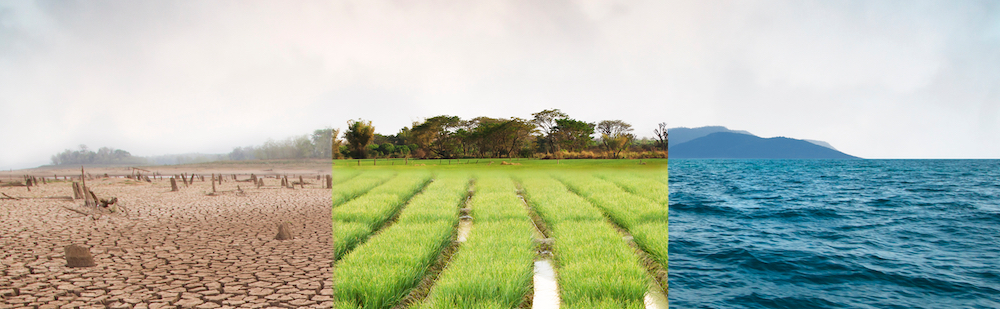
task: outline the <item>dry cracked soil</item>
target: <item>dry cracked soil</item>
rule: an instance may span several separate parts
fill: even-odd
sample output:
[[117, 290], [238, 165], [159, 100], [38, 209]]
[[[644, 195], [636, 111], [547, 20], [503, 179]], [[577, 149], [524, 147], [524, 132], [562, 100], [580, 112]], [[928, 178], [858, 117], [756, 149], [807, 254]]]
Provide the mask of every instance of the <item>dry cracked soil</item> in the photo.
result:
[[[157, 179], [150, 183], [120, 178], [97, 177], [88, 181], [88, 186], [100, 197], [118, 197], [118, 203], [125, 211], [100, 215], [85, 215], [66, 208], [89, 211], [80, 199], [74, 201], [40, 198], [55, 196], [72, 196], [71, 182], [51, 182], [33, 187], [30, 192], [24, 187], [0, 187], [0, 192], [23, 199], [0, 199], [0, 308], [328, 308], [332, 308], [332, 252], [329, 190], [312, 175], [306, 175], [309, 183], [303, 188], [281, 188], [279, 179], [267, 178], [262, 188], [228, 179], [216, 188], [219, 192], [213, 196], [210, 178], [206, 173], [206, 181], [197, 181], [186, 187], [181, 182], [179, 192], [171, 192], [169, 179]], [[88, 246], [96, 262], [95, 267], [71, 268], [66, 266], [64, 247], [73, 244]], [[279, 222], [289, 222], [295, 239], [281, 241], [275, 240]], [[239, 184], [243, 192], [236, 191]]]

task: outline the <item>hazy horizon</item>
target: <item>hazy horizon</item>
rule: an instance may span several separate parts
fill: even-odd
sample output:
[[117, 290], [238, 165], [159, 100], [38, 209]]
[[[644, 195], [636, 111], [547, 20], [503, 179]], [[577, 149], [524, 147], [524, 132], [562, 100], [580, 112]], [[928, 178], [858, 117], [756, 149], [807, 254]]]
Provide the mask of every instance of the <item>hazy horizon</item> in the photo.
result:
[[578, 0], [550, 2], [510, 1], [427, 3], [376, 1], [310, 2], [219, 1], [207, 2], [46, 1], [0, 2], [0, 128], [8, 135], [0, 156], [0, 170], [48, 164], [50, 155], [79, 146], [120, 148], [138, 156], [192, 153], [227, 153], [233, 149], [305, 134], [326, 127], [344, 129], [349, 118], [372, 120], [378, 133], [389, 134], [420, 119], [441, 115], [531, 118], [531, 113], [554, 107], [584, 121], [620, 119], [632, 124], [638, 136], [650, 136], [657, 123], [667, 122], [669, 127], [724, 126], [766, 137], [780, 136], [826, 141], [845, 153], [866, 158], [1000, 158], [1000, 79], [1000, 3], [984, 1], [916, 2], [703, 1], [699, 2]]

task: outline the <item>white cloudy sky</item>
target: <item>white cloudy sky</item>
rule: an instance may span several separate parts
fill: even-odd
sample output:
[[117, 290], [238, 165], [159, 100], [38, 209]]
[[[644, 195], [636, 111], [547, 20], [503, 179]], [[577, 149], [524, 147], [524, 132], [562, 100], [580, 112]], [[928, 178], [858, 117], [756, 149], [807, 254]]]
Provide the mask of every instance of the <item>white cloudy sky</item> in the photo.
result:
[[377, 132], [391, 134], [414, 121], [441, 114], [525, 118], [542, 109], [557, 108], [587, 122], [618, 118], [634, 124], [639, 136], [650, 136], [657, 122], [667, 122], [670, 127], [722, 125], [767, 137], [776, 136], [825, 140], [847, 153], [868, 158], [1000, 158], [1000, 6], [999, 2], [947, 1], [788, 1], [577, 1], [232, 1], [0, 1], [0, 130], [5, 133], [0, 152], [0, 168], [18, 168], [48, 164], [50, 155], [81, 144], [119, 148], [142, 156], [189, 152], [226, 153], [234, 147], [261, 144], [269, 138], [281, 139], [329, 126], [342, 129], [351, 118], [373, 119]]

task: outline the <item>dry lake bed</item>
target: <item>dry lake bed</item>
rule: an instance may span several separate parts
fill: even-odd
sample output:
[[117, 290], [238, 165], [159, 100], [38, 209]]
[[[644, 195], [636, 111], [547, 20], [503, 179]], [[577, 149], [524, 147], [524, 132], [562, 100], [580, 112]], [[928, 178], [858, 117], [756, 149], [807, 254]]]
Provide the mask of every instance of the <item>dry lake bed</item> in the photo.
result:
[[[116, 197], [119, 210], [113, 213], [84, 206], [84, 200], [60, 198], [73, 196], [72, 181], [79, 181], [80, 169], [38, 169], [0, 172], [0, 239], [0, 308], [266, 308], [332, 307], [331, 198], [324, 182], [316, 177], [330, 174], [329, 160], [301, 163], [198, 165], [142, 168], [145, 172], [124, 167], [88, 168], [87, 186], [101, 199]], [[96, 265], [91, 267], [68, 268], [64, 248], [73, 244], [89, 248]], [[171, 191], [170, 176], [183, 173], [204, 176], [187, 185], [178, 180], [178, 192]], [[46, 177], [45, 183], [32, 186], [5, 186], [17, 181], [24, 182], [23, 175]], [[279, 222], [290, 225], [294, 239], [276, 240]], [[301, 175], [306, 183], [287, 188], [277, 176], [286, 176], [296, 183]], [[150, 176], [150, 182], [119, 177], [135, 172]], [[263, 188], [246, 181], [251, 173], [265, 180]], [[213, 195], [212, 173], [224, 175], [221, 184], [216, 181]], [[63, 176], [77, 176], [63, 181]]]

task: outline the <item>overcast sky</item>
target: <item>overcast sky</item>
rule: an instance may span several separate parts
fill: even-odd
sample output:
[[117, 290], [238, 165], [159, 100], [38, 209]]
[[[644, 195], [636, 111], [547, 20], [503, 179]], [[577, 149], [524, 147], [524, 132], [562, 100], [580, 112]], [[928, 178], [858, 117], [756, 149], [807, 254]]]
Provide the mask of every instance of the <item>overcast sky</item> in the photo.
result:
[[0, 169], [47, 165], [50, 155], [85, 144], [94, 149], [107, 145], [142, 156], [195, 152], [226, 153], [238, 146], [259, 145], [269, 138], [282, 139], [325, 127], [344, 128], [349, 118], [372, 119], [378, 133], [392, 134], [412, 122], [437, 115], [523, 117], [544, 109], [559, 108], [574, 118], [593, 122], [617, 118], [633, 124], [638, 136], [650, 136], [657, 123], [666, 121], [670, 127], [721, 125], [766, 137], [777, 136], [822, 140], [850, 154], [868, 158], [1000, 158], [1000, 6], [998, 2], [944, 1], [711, 2], [705, 1], [657, 1], [168, 1], [0, 1], [0, 149]]

